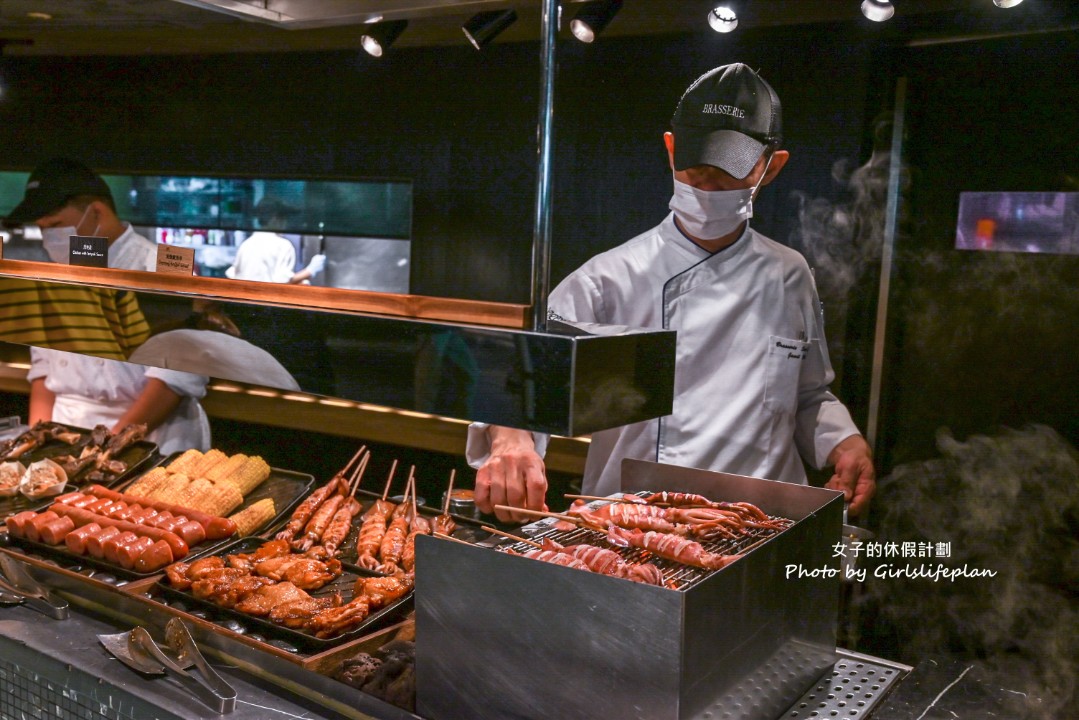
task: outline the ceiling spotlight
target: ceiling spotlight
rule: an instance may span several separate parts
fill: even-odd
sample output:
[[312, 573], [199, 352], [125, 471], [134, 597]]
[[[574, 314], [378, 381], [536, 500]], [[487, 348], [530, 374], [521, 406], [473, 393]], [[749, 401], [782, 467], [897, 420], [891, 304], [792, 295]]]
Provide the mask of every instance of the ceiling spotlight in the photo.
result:
[[994, 4], [999, 7], [1004, 8], [1009, 8], [1014, 7], [1021, 3], [1024, 0], [993, 0]]
[[708, 14], [708, 21], [713, 30], [720, 33], [729, 33], [738, 27], [738, 18], [737, 9], [731, 2], [724, 2], [713, 8]]
[[889, 0], [863, 0], [861, 7], [861, 11], [864, 16], [870, 20], [876, 22], [883, 22], [889, 19], [894, 15], [895, 9]]
[[381, 57], [385, 51], [407, 27], [408, 20], [398, 20], [371, 25], [364, 33], [361, 38], [362, 47], [371, 55], [375, 57]]
[[518, 19], [514, 8], [500, 11], [490, 11], [478, 13], [468, 20], [466, 24], [462, 26], [462, 30], [469, 41], [478, 51]]
[[586, 43], [591, 43], [608, 25], [620, 9], [622, 5], [622, 0], [600, 0], [596, 2], [585, 3], [571, 22], [570, 26], [572, 34], [579, 40]]

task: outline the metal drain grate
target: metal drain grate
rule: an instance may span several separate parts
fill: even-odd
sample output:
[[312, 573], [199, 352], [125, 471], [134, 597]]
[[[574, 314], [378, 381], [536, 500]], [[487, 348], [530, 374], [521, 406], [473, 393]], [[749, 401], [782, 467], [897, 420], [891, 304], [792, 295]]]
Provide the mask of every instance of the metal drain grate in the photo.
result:
[[881, 702], [888, 692], [911, 668], [889, 663], [880, 659], [851, 653], [848, 657], [841, 653], [831, 673], [826, 675], [782, 716], [782, 720], [797, 720], [829, 718], [844, 719], [867, 718], [877, 704]]
[[90, 695], [56, 683], [45, 676], [21, 666], [0, 661], [0, 687], [3, 691], [0, 695], [0, 718], [15, 720], [27, 720], [41, 718], [52, 720], [138, 720], [139, 715], [135, 707], [130, 708], [137, 713], [133, 715], [113, 706], [111, 701], [105, 703]]

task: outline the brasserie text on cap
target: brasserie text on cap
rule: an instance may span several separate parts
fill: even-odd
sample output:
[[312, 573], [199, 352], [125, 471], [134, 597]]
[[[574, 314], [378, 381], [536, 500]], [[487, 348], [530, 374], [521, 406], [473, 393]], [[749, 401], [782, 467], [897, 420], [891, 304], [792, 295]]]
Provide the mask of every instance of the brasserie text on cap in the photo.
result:
[[773, 88], [746, 64], [736, 63], [718, 67], [701, 76], [686, 90], [678, 104], [672, 120], [674, 135], [674, 162], [676, 170], [683, 170], [696, 165], [714, 165], [740, 180], [749, 174], [767, 146], [779, 144], [782, 134], [780, 101]]

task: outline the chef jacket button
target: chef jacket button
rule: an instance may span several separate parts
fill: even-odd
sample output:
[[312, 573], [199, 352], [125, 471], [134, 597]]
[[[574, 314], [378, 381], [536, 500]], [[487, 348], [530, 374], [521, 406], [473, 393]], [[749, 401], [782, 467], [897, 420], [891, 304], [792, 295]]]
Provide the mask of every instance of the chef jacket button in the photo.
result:
[[66, 367], [68, 363], [68, 361], [66, 360], [61, 360], [60, 359], [59, 364], [62, 367]]

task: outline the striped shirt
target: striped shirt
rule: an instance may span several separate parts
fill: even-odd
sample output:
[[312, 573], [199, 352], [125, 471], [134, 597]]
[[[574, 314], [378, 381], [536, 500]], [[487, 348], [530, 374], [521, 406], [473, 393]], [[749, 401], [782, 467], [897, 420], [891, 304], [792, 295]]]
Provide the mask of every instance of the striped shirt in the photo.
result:
[[0, 277], [0, 341], [4, 341], [123, 360], [149, 337], [150, 329], [133, 292], [50, 283]]

